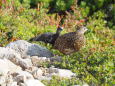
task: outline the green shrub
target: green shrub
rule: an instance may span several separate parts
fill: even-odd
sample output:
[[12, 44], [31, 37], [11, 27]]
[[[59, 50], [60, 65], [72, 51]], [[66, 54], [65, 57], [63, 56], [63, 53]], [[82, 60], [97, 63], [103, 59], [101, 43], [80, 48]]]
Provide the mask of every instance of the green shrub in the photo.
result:
[[91, 12], [91, 14], [96, 11], [104, 8], [105, 9], [107, 9], [107, 6], [113, 2], [112, 0], [94, 0], [96, 1], [88, 0], [79, 0], [78, 3], [81, 7], [86, 8], [87, 6], [90, 10], [88, 14], [90, 14]]
[[1, 34], [0, 39], [0, 44], [2, 45], [3, 44], [4, 45], [8, 43], [8, 41], [10, 41], [13, 39], [11, 38], [22, 39], [27, 40], [31, 37], [38, 33], [39, 27], [35, 26], [34, 23], [30, 23], [28, 19], [26, 17], [22, 16], [16, 16], [14, 15], [10, 16], [10, 14], [4, 14], [2, 15], [1, 13], [0, 20], [0, 32], [1, 32], [0, 36]]
[[68, 10], [74, 3], [74, 0], [52, 0], [50, 3], [50, 7], [51, 11], [56, 12]]
[[114, 15], [115, 17], [114, 9], [115, 11], [115, 5], [113, 3], [115, 2], [112, 0], [93, 0], [95, 1], [91, 0], [79, 0], [78, 3], [79, 4], [81, 8], [83, 8], [82, 12], [83, 16], [85, 16], [86, 17], [91, 15], [97, 11], [101, 10], [105, 11], [105, 12], [107, 15], [108, 16], [104, 19], [108, 20], [108, 24], [107, 24], [109, 27], [114, 29], [115, 23], [114, 25], [115, 19]]
[[78, 79], [73, 78], [71, 79], [61, 78], [57, 76], [53, 76], [51, 80], [49, 81], [45, 80], [41, 81], [47, 86], [68, 86], [79, 85], [83, 85], [83, 82]]
[[28, 8], [30, 8], [30, 4], [31, 0], [19, 0], [23, 7]]
[[[109, 22], [104, 19], [107, 18], [108, 14], [106, 15], [104, 11], [100, 10], [96, 12], [91, 16], [87, 16], [91, 9], [95, 10], [100, 7], [103, 7], [102, 4], [103, 3], [107, 4], [107, 0], [104, 2], [102, 1], [95, 9], [95, 5], [91, 5], [91, 0], [88, 5], [88, 0], [87, 0], [81, 2], [82, 9], [77, 8], [76, 12], [74, 12], [74, 14], [67, 15], [67, 20], [65, 25], [69, 27], [68, 28], [64, 28], [63, 34], [67, 29], [71, 31], [69, 26], [73, 26], [72, 27], [76, 24], [76, 20], [79, 20], [84, 18], [84, 17], [88, 18], [87, 25], [86, 27], [88, 27], [90, 31], [85, 34], [87, 40], [86, 45], [80, 51], [73, 54], [69, 56], [63, 55], [58, 51], [50, 48], [53, 46], [47, 45], [46, 47], [51, 50], [54, 54], [63, 56], [62, 57], [62, 62], [55, 62], [52, 64], [43, 64], [43, 66], [48, 67], [52, 65], [59, 68], [69, 69], [76, 73], [78, 80], [72, 79], [73, 80], [66, 79], [62, 79], [55, 77], [49, 82], [45, 81], [43, 81], [44, 84], [48, 86], [71, 86], [77, 84], [83, 85], [82, 84], [82, 82], [85, 82], [92, 86], [92, 85], [103, 86], [111, 86], [115, 83], [113, 78], [114, 74], [114, 64], [115, 42], [114, 38], [115, 34], [115, 30], [113, 28], [113, 20], [112, 20], [108, 23]], [[46, 13], [48, 9], [42, 8], [42, 9], [38, 11], [35, 9], [29, 9], [29, 4], [30, 2], [26, 0], [20, 0], [20, 2], [16, 0], [12, 6], [14, 6], [14, 9], [9, 9], [5, 7], [8, 6], [4, 4], [3, 8], [1, 9], [0, 10], [0, 46], [4, 46], [15, 39], [29, 40], [32, 37], [40, 33], [49, 32], [55, 32], [56, 28], [56, 22], [60, 19], [55, 20], [55, 18], [56, 14], [46, 14]], [[66, 2], [65, 0], [55, 0], [57, 1], [52, 1], [50, 4], [56, 11], [65, 10], [69, 8], [72, 4], [74, 2], [70, 0]], [[39, 44], [45, 46], [45, 44], [40, 42], [36, 42]], [[107, 28], [107, 23], [109, 24], [112, 29], [111, 30], [108, 26]], [[37, 0], [33, 0], [33, 3], [36, 3]], [[44, 0], [38, 0], [38, 2], [42, 2]], [[97, 1], [92, 2], [96, 4], [99, 0]], [[114, 13], [112, 8], [110, 12]], [[49, 0], [48, 1], [46, 0], [45, 2], [49, 3]], [[110, 18], [114, 15], [112, 13], [112, 15]], [[8, 2], [10, 3], [11, 0]]]
[[38, 3], [40, 6], [40, 8], [45, 7], [43, 8], [48, 8], [49, 4], [51, 0], [31, 0], [30, 4], [32, 8], [33, 7], [37, 7]]

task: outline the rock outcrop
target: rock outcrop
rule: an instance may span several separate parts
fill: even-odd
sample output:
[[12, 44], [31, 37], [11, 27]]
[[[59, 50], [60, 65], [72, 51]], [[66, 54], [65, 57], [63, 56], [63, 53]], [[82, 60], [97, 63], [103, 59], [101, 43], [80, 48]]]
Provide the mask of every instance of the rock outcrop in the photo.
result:
[[60, 69], [53, 67], [46, 68], [42, 67], [41, 68], [41, 64], [48, 62], [50, 63], [57, 60], [57, 61], [61, 61], [61, 57], [57, 58], [52, 57], [53, 55], [50, 51], [45, 48], [38, 45], [29, 43], [23, 40], [20, 40], [13, 42], [9, 44], [5, 47], [0, 47], [0, 86], [46, 86], [40, 81], [43, 80], [51, 80], [53, 75], [61, 77], [70, 78], [75, 76], [76, 75], [69, 70], [64, 69]]
[[14, 50], [10, 48], [8, 48], [0, 47], [0, 59], [4, 59], [5, 58], [9, 60], [15, 64], [21, 66], [23, 68], [29, 68], [28, 64], [22, 59], [20, 54]]
[[19, 41], [12, 42], [6, 46], [6, 48], [10, 48], [21, 54], [22, 57], [24, 58], [28, 56], [33, 56], [46, 57], [52, 57], [53, 55], [49, 50], [44, 47], [41, 46], [36, 44], [32, 44], [26, 41], [22, 40], [17, 40]]

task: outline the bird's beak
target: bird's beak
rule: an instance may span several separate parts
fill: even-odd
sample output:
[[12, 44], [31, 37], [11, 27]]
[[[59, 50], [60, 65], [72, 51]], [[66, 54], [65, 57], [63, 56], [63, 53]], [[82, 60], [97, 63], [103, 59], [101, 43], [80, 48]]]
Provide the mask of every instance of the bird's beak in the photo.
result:
[[88, 33], [91, 32], [90, 28], [89, 30], [88, 28], [86, 32]]
[[87, 31], [90, 29], [86, 28], [86, 32]]

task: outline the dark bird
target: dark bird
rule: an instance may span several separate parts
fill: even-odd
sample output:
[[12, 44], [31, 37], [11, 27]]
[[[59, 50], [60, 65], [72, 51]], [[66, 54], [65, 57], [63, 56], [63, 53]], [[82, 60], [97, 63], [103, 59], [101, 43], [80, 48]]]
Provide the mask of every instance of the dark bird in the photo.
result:
[[79, 51], [81, 47], [85, 44], [85, 38], [84, 34], [88, 29], [87, 28], [82, 26], [83, 27], [80, 27], [74, 32], [67, 33], [58, 37], [57, 40], [56, 40], [54, 45], [53, 48], [58, 50], [62, 53], [66, 55], [72, 54], [73, 53]]
[[60, 34], [63, 29], [63, 27], [59, 26], [58, 27], [56, 33], [53, 33], [49, 32], [41, 34], [36, 37], [31, 38], [29, 41], [41, 41], [45, 43], [49, 43], [53, 45], [54, 45], [55, 41], [60, 35]]

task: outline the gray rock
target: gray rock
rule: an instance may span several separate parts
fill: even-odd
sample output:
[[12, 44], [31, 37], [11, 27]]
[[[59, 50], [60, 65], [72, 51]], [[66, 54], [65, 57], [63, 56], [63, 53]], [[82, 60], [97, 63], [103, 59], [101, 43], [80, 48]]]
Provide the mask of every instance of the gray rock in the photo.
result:
[[50, 67], [48, 70], [49, 76], [55, 75], [56, 76], [67, 78], [70, 78], [75, 77], [75, 73], [74, 73], [70, 70], [65, 69], [61, 69]]
[[62, 62], [62, 57], [60, 56], [55, 56], [50, 58], [50, 62]]
[[17, 83], [18, 82], [13, 82], [7, 85], [8, 86], [18, 86]]
[[21, 55], [17, 52], [12, 49], [7, 47], [8, 48], [0, 47], [0, 59], [4, 59], [4, 58], [9, 60], [15, 64], [23, 68], [24, 69], [29, 68], [29, 65], [24, 61], [23, 60], [21, 57]]
[[0, 59], [4, 59], [4, 58], [8, 59], [15, 58], [21, 58], [20, 54], [16, 52], [12, 49], [3, 47], [0, 47]]
[[42, 63], [50, 62], [50, 58], [43, 57], [33, 56], [32, 55], [31, 60], [33, 65], [36, 66], [40, 66], [44, 64]]
[[58, 69], [58, 75], [61, 77], [70, 78], [75, 77], [75, 73], [72, 72], [72, 71], [65, 69]]
[[32, 79], [30, 79], [24, 82], [26, 86], [46, 86], [38, 80]]
[[[90, 86], [88, 84], [84, 83], [82, 86]], [[82, 85], [73, 85], [76, 86], [80, 86]]]
[[[0, 76], [0, 86], [13, 86], [12, 83], [13, 83], [13, 77], [9, 74], [11, 73], [7, 73], [7, 75]], [[18, 85], [13, 85], [16, 86]]]
[[21, 67], [18, 66], [14, 64], [10, 61], [6, 59], [0, 59], [0, 74], [3, 75], [7, 75], [8, 72], [12, 73], [11, 72], [21, 71], [22, 70]]
[[45, 80], [50, 81], [52, 78], [52, 76], [47, 76], [49, 75], [45, 76], [41, 76], [37, 78], [37, 79], [41, 81], [41, 80]]
[[41, 80], [51, 80], [52, 78], [52, 76], [58, 76], [63, 78], [67, 78], [70, 79], [76, 76], [75, 73], [74, 73], [70, 70], [64, 69], [60, 69], [52, 67], [48, 68], [43, 68], [41, 69], [43, 72], [42, 76], [40, 76], [36, 79]]
[[37, 79], [37, 78], [42, 76], [43, 75], [43, 71], [39, 68], [35, 70], [32, 72], [33, 77]]
[[0, 76], [0, 86], [3, 85], [5, 86], [6, 85], [5, 82], [5, 78], [7, 77], [4, 76]]
[[23, 71], [19, 71], [16, 77], [14, 77], [14, 79], [18, 84], [22, 82], [24, 82], [29, 79], [33, 79], [33, 77], [29, 72]]
[[31, 68], [33, 64], [32, 65], [31, 59], [27, 58], [22, 60], [27, 64], [29, 64], [27, 65]]
[[12, 49], [21, 54], [22, 57], [25, 57], [29, 55], [29, 56], [33, 56], [46, 57], [52, 57], [53, 55], [49, 50], [44, 47], [41, 46], [36, 44], [32, 44], [26, 41], [22, 40], [17, 40], [19, 41], [12, 42], [5, 47], [7, 47]]

